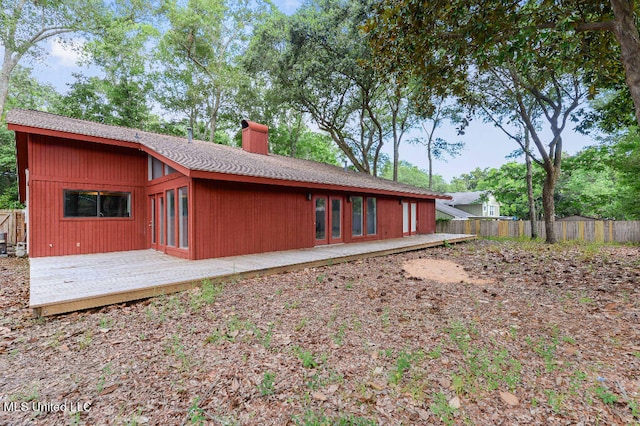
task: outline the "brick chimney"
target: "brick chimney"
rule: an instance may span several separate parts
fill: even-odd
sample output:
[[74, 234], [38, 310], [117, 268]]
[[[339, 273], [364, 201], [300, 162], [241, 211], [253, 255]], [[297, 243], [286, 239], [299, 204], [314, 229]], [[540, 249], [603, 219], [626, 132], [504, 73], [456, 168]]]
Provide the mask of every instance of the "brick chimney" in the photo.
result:
[[242, 130], [242, 147], [245, 151], [259, 154], [268, 155], [268, 126], [246, 120], [241, 120]]

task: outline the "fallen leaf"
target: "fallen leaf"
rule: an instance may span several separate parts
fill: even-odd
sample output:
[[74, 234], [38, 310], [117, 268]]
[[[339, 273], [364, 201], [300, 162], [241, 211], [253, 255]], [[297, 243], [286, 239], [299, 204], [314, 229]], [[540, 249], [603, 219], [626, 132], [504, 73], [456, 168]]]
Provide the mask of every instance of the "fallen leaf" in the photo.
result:
[[519, 401], [517, 397], [511, 393], [502, 391], [500, 391], [500, 396], [503, 401], [504, 402], [509, 405], [514, 406], [515, 406], [519, 405]]
[[313, 399], [317, 400], [318, 401], [327, 401], [328, 397], [321, 392], [313, 392], [312, 395]]
[[371, 382], [367, 382], [367, 385], [376, 390], [380, 391], [384, 389], [385, 389], [386, 386], [385, 385], [374, 381], [369, 381]]
[[459, 409], [461, 406], [461, 401], [459, 397], [457, 396], [456, 396], [448, 401], [449, 406], [455, 409]]
[[114, 383], [116, 384], [113, 384], [104, 388], [99, 394], [100, 395], [106, 395], [111, 393], [115, 391], [120, 385], [118, 383]]
[[438, 384], [442, 387], [446, 389], [450, 388], [451, 384], [451, 380], [449, 378], [445, 377], [438, 379]]

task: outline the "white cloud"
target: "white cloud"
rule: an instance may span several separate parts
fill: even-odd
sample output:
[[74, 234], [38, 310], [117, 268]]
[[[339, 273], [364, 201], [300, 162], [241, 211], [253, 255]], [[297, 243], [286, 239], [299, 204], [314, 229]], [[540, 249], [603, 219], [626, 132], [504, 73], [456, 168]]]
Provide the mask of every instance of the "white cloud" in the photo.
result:
[[49, 43], [50, 56], [52, 60], [52, 64], [67, 68], [76, 68], [79, 61], [83, 59], [82, 47], [87, 41], [83, 39], [76, 39], [64, 42], [59, 39], [51, 39]]

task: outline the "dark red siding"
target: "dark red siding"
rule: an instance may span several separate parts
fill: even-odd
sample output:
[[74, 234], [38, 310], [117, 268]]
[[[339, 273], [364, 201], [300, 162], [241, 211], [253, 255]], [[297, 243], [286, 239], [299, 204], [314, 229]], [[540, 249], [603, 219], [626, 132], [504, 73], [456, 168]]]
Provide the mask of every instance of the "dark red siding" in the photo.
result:
[[272, 188], [265, 186], [195, 179], [192, 186], [193, 206], [192, 225], [196, 231], [191, 246], [195, 251], [192, 256], [198, 259], [310, 247], [314, 245], [312, 201], [307, 200], [307, 192], [298, 189]]
[[[376, 235], [352, 236], [352, 207], [351, 203], [345, 203], [345, 226], [345, 242], [353, 242], [370, 241], [382, 239], [397, 238], [402, 237], [402, 206], [399, 198], [383, 198], [375, 195], [377, 207], [377, 230]], [[367, 194], [354, 193], [353, 196], [363, 196], [363, 204], [366, 204]], [[363, 225], [366, 231], [366, 223]]]
[[[94, 253], [126, 250], [143, 249], [146, 245], [146, 154], [133, 149], [82, 142], [45, 136], [29, 135], [29, 249], [31, 257]], [[131, 192], [131, 204], [132, 218], [63, 218], [63, 189], [80, 190], [98, 190]]]
[[435, 221], [436, 217], [435, 208], [435, 200], [421, 200], [418, 204], [418, 213], [417, 232], [420, 234], [431, 234], [436, 232]]
[[[29, 185], [28, 190], [30, 256], [35, 257], [144, 249], [149, 247], [150, 196], [171, 188], [189, 187], [189, 249], [155, 247], [173, 255], [193, 259], [201, 259], [264, 252], [308, 248], [316, 246], [314, 196], [342, 199], [342, 241], [346, 243], [402, 237], [402, 203], [399, 197], [375, 195], [377, 207], [377, 231], [375, 235], [352, 237], [350, 196], [362, 196], [366, 207], [367, 193], [310, 189], [187, 177], [178, 173], [149, 182], [147, 172], [147, 154], [134, 148], [73, 140], [60, 137], [18, 133], [17, 141], [28, 148]], [[130, 192], [132, 199], [132, 218], [63, 218], [63, 193], [64, 189]], [[435, 200], [415, 200], [418, 204], [417, 232], [422, 234], [435, 232]], [[20, 161], [27, 163], [23, 148]]]

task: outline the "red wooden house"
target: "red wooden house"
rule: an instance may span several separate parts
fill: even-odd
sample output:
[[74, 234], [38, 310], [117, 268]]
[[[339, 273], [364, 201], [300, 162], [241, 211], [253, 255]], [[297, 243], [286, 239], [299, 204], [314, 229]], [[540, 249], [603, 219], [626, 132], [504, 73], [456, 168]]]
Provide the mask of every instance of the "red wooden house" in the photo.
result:
[[448, 197], [422, 189], [315, 162], [268, 154], [268, 127], [247, 121], [242, 122], [242, 148], [238, 148], [64, 117], [39, 111], [13, 110], [6, 115], [9, 127], [16, 135], [20, 198], [27, 206], [29, 255], [35, 257], [133, 250], [150, 248], [187, 259], [201, 259], [252, 253], [307, 248], [318, 245], [384, 239], [435, 232], [435, 199]]

